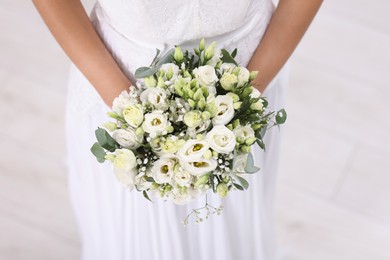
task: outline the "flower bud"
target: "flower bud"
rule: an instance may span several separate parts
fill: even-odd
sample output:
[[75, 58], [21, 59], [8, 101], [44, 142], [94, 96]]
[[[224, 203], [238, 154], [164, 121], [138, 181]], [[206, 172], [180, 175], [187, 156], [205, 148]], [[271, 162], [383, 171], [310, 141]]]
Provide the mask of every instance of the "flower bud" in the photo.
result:
[[162, 88], [163, 87], [165, 86], [165, 83], [163, 78], [161, 77], [158, 78], [157, 86]]
[[221, 66], [223, 62], [221, 61], [217, 62], [217, 63], [215, 67], [217, 69], [219, 69]]
[[206, 103], [205, 98], [204, 97], [200, 97], [202, 98], [197, 102], [197, 106], [199, 109], [203, 109], [205, 107]]
[[111, 132], [117, 129], [117, 125], [115, 123], [111, 122], [105, 122], [107, 123], [103, 123], [102, 126], [107, 129], [107, 130]]
[[138, 135], [144, 135], [144, 131], [142, 127], [138, 127], [135, 131], [135, 134]]
[[261, 128], [262, 126], [262, 124], [253, 124], [252, 127], [253, 130], [257, 130]]
[[201, 98], [202, 96], [203, 98], [203, 93], [202, 89], [199, 88], [199, 89], [195, 91], [193, 98], [195, 100], [200, 100]]
[[227, 128], [232, 131], [233, 129], [233, 125], [231, 124], [229, 124], [225, 126], [227, 127]]
[[233, 122], [233, 128], [235, 128], [240, 125], [240, 123], [239, 119], [235, 119]]
[[260, 99], [256, 102], [251, 104], [250, 108], [254, 110], [258, 110], [259, 111], [263, 110], [263, 103], [261, 99]]
[[240, 109], [242, 104], [242, 102], [234, 102], [233, 104], [233, 108], [236, 110]]
[[172, 133], [174, 131], [174, 127], [172, 125], [168, 125], [166, 128], [166, 129], [168, 133]]
[[199, 177], [198, 178], [198, 179], [195, 184], [195, 188], [199, 187], [200, 186], [204, 185], [208, 182], [210, 174], [210, 173], [206, 174], [205, 174]]
[[179, 63], [182, 62], [183, 58], [183, 52], [181, 50], [180, 46], [177, 46], [175, 49], [174, 55], [174, 59]]
[[250, 81], [254, 80], [257, 76], [258, 75], [258, 71], [252, 71], [250, 72], [249, 81]]
[[223, 198], [227, 196], [229, 191], [228, 188], [227, 184], [223, 182], [222, 182], [218, 184], [216, 189], [217, 191], [217, 192], [221, 198]]
[[192, 78], [191, 74], [186, 70], [185, 72], [184, 70], [183, 76], [186, 78]]
[[250, 146], [251, 145], [256, 141], [256, 137], [249, 137], [251, 138], [247, 138], [245, 141], [245, 144]]
[[247, 86], [249, 87], [245, 87], [243, 91], [243, 96], [248, 96], [252, 93], [253, 89], [253, 87], [251, 86]]
[[168, 72], [166, 74], [166, 79], [169, 80], [173, 77], [173, 68], [171, 67], [169, 67]]
[[194, 108], [196, 104], [194, 100], [190, 99], [187, 100], [191, 108]]
[[144, 83], [146, 87], [156, 87], [157, 83], [157, 81], [153, 75], [150, 76], [145, 78], [144, 79]]
[[225, 72], [222, 76], [220, 80], [220, 83], [223, 89], [228, 90], [226, 91], [232, 90], [235, 85], [236, 84], [238, 83], [238, 79], [237, 76], [228, 72]]
[[227, 92], [229, 93], [225, 94], [231, 97], [232, 97], [234, 103], [235, 102], [239, 101], [239, 96], [236, 94], [232, 92]]
[[210, 113], [211, 117], [214, 117], [217, 113], [217, 107], [215, 103], [216, 102], [209, 102], [211, 103], [207, 103], [205, 109], [207, 111]]
[[235, 67], [232, 72], [234, 75], [238, 76], [240, 72], [241, 68], [239, 67]]
[[207, 120], [210, 119], [211, 115], [210, 112], [206, 111], [203, 111], [201, 116], [203, 120]]
[[216, 44], [215, 40], [214, 42], [211, 43], [208, 47], [205, 52], [204, 57], [206, 61], [211, 59], [214, 55]]
[[241, 149], [240, 150], [245, 153], [247, 153], [251, 152], [251, 147], [246, 145], [241, 146]]
[[205, 49], [205, 40], [206, 39], [202, 38], [199, 45], [199, 50], [202, 51]]

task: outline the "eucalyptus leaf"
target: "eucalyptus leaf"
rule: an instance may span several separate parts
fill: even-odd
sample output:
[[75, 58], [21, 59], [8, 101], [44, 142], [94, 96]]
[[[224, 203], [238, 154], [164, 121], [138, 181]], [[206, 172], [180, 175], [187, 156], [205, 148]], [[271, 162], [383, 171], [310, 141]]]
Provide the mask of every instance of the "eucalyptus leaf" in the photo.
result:
[[101, 128], [99, 128], [95, 130], [95, 134], [99, 144], [100, 144], [100, 146], [111, 152], [115, 151], [117, 143], [116, 142], [105, 129]]
[[106, 153], [100, 144], [96, 142], [90, 149], [91, 151], [94, 155], [99, 163], [103, 163], [105, 160]]
[[285, 110], [286, 109], [282, 109], [278, 111], [275, 118], [276, 119], [276, 123], [278, 124], [282, 124], [285, 123], [285, 122], [287, 118], [287, 114]]
[[248, 189], [249, 185], [249, 183], [243, 178], [237, 175], [235, 175], [236, 179], [240, 182], [241, 186], [245, 189]]
[[253, 156], [251, 152], [249, 152], [247, 156], [247, 159], [245, 167], [245, 172], [250, 173], [255, 173], [259, 171], [260, 169], [260, 168], [255, 166], [254, 163], [254, 161]]
[[174, 55], [175, 48], [170, 49], [163, 57], [162, 55], [161, 59], [156, 63], [156, 67], [158, 68], [162, 67], [160, 66], [166, 63], [172, 63], [174, 60], [173, 53]]
[[134, 77], [137, 79], [148, 77], [154, 74], [158, 71], [158, 68], [154, 67], [139, 67], [135, 72]]
[[156, 54], [149, 67], [154, 67], [156, 63], [158, 60], [157, 59], [160, 53], [160, 51], [157, 47], [156, 49]]

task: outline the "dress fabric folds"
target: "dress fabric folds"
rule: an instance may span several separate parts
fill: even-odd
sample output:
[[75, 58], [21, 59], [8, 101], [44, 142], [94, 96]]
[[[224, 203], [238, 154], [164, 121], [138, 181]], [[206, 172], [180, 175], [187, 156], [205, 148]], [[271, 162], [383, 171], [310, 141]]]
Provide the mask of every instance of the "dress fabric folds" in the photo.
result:
[[[275, 242], [272, 219], [273, 200], [277, 171], [281, 133], [277, 128], [273, 128], [265, 135], [266, 153], [256, 145], [252, 151], [256, 165], [261, 167], [260, 171], [247, 177], [251, 187], [244, 192], [234, 191], [226, 198], [222, 199], [212, 193], [208, 193], [208, 202], [215, 206], [224, 205], [223, 215], [214, 216], [199, 224], [190, 224], [184, 228], [181, 222], [193, 208], [202, 207], [205, 202], [203, 198], [184, 206], [178, 206], [170, 202], [159, 201], [149, 202], [139, 193], [126, 191], [117, 180], [109, 163], [99, 164], [89, 150], [95, 141], [94, 130], [103, 123], [109, 121], [106, 112], [110, 110], [103, 102], [93, 87], [79, 70], [72, 63], [69, 77], [66, 116], [66, 132], [68, 152], [68, 185], [70, 197], [80, 233], [83, 260], [264, 260], [280, 259]], [[231, 51], [238, 48], [236, 59], [243, 67], [247, 65], [264, 33], [274, 10], [271, 0], [162, 0], [158, 1], [146, 0], [99, 0], [93, 8], [90, 18], [96, 30], [126, 75], [132, 78], [136, 68], [149, 65], [155, 54], [157, 47], [163, 53], [175, 45], [179, 45], [190, 50], [197, 46], [201, 38], [205, 38], [207, 45], [216, 40], [218, 45]], [[271, 109], [276, 110], [284, 107], [289, 66], [285, 66], [274, 79], [263, 94], [268, 98]]]

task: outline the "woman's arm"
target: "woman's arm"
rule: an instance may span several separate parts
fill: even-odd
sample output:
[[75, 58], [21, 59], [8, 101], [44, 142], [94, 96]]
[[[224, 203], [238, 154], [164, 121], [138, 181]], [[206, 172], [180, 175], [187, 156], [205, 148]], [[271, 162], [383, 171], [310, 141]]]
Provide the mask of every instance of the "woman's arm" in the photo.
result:
[[258, 76], [254, 79], [253, 84], [262, 94], [269, 83], [270, 83], [291, 55], [306, 31], [318, 10], [323, 0], [280, 0], [278, 5], [271, 19], [267, 29], [261, 41], [247, 66], [248, 70], [255, 70], [259, 71]]
[[80, 0], [32, 0], [53, 35], [66, 53], [72, 61], [86, 77], [95, 88], [107, 105], [111, 107], [113, 99], [122, 91], [128, 88], [132, 83], [121, 70], [101, 40], [90, 21]]

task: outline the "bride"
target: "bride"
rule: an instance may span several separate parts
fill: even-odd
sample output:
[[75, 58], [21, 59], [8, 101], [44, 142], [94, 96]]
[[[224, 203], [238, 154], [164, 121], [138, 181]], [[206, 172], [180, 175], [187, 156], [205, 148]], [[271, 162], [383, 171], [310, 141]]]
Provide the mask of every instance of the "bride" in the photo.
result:
[[[70, 73], [66, 115], [66, 126], [69, 170], [68, 183], [71, 200], [79, 228], [82, 245], [82, 259], [133, 260], [181, 260], [185, 259], [222, 260], [271, 260], [280, 258], [274, 241], [272, 225], [272, 212], [273, 194], [276, 177], [280, 133], [272, 128], [266, 136], [267, 153], [256, 146], [252, 151], [257, 165], [262, 167], [261, 171], [251, 176], [249, 190], [235, 193], [223, 200], [224, 213], [201, 223], [183, 227], [180, 222], [190, 210], [201, 205], [202, 200], [185, 206], [177, 206], [172, 203], [157, 202], [149, 203], [139, 193], [126, 191], [115, 178], [109, 165], [98, 164], [89, 149], [94, 142], [94, 129], [106, 121], [106, 113], [112, 105], [113, 99], [135, 82], [134, 75], [135, 69], [149, 64], [154, 57], [156, 47], [164, 52], [177, 44], [192, 50], [202, 37], [209, 43], [216, 40], [219, 47], [231, 50], [238, 48], [236, 59], [241, 65], [260, 72], [252, 84], [268, 99], [271, 109], [276, 110], [284, 106], [287, 82], [288, 68], [285, 64], [307, 29], [321, 4], [322, 0], [280, 0], [276, 9], [270, 0], [154, 0], [98, 0], [88, 17], [80, 0], [32, 0], [54, 36], [71, 60], [72, 64]], [[211, 196], [210, 203], [218, 206], [222, 200], [216, 196]]]

